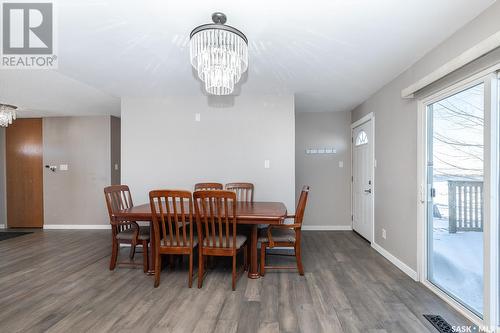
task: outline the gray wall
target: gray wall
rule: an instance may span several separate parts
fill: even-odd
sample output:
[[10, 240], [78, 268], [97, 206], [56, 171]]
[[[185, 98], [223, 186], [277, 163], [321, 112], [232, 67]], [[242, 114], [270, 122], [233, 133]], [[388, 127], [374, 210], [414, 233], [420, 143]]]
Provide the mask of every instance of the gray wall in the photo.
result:
[[0, 128], [0, 226], [6, 227], [7, 223], [6, 206], [6, 176], [5, 171], [6, 173], [5, 166], [6, 161], [5, 150], [5, 128]]
[[[375, 175], [375, 242], [384, 248], [413, 269], [417, 268], [417, 182], [416, 178], [417, 166], [417, 99], [406, 100], [401, 98], [401, 90], [408, 86], [492, 34], [500, 30], [500, 1], [496, 3], [399, 76], [380, 90], [351, 112], [352, 121], [356, 121], [369, 112], [374, 112], [376, 118], [375, 127], [375, 152], [377, 163]], [[420, 93], [420, 97], [436, 90], [438, 86], [445, 86], [466, 75], [468, 69], [463, 69]], [[484, 64], [492, 61], [491, 55], [478, 60]], [[381, 237], [381, 228], [387, 230], [387, 240]], [[480, 67], [476, 63], [466, 67]]]
[[[305, 216], [304, 225], [333, 227], [338, 226], [351, 227], [350, 212], [350, 176], [351, 172], [350, 143], [350, 114], [346, 112], [296, 112], [296, 118], [296, 196], [299, 196], [303, 185], [311, 185], [311, 190]], [[306, 148], [326, 148], [332, 147], [336, 149], [336, 155], [305, 155]], [[339, 167], [339, 161], [343, 161], [343, 168]]]
[[[95, 117], [56, 117], [43, 119], [43, 135], [44, 165], [57, 165], [58, 169], [54, 172], [44, 168], [44, 225], [68, 224], [81, 225], [88, 225], [109, 224], [105, 207], [103, 192], [103, 188], [111, 183], [110, 160], [110, 137], [110, 116], [97, 116]], [[59, 170], [60, 164], [68, 164], [70, 170], [64, 171]]]
[[[110, 122], [111, 148], [111, 161], [110, 159], [111, 165], [111, 184], [114, 185], [120, 184], [121, 180], [120, 172], [121, 166], [120, 168], [121, 162], [121, 122], [120, 118], [115, 117], [111, 115]], [[119, 168], [115, 168], [116, 165]]]
[[[284, 202], [290, 212], [294, 211], [295, 199], [295, 125], [293, 96], [239, 96], [232, 100], [219, 99], [216, 105], [202, 96], [176, 97], [161, 99], [144, 99], [122, 98], [122, 182], [128, 184], [133, 192], [135, 202], [147, 202], [149, 191], [156, 188], [178, 188], [192, 190], [194, 183], [204, 181], [216, 181], [224, 183], [232, 181], [248, 181], [256, 184], [255, 200], [271, 200]], [[201, 113], [201, 122], [195, 122], [195, 113]], [[266, 159], [270, 160], [270, 169], [264, 169], [264, 163]]]

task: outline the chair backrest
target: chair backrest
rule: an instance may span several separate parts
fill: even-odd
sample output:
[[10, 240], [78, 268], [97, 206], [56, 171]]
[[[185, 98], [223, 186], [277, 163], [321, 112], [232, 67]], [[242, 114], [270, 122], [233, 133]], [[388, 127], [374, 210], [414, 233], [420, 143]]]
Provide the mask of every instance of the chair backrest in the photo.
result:
[[254, 185], [251, 183], [239, 182], [235, 182], [237, 183], [229, 183], [225, 185], [226, 190], [234, 191], [236, 193], [237, 201], [248, 202], [253, 202]]
[[112, 222], [115, 222], [114, 215], [117, 211], [133, 207], [133, 203], [131, 193], [129, 187], [126, 185], [113, 185], [113, 186], [104, 187], [104, 191], [108, 213], [114, 232], [120, 232], [131, 227], [130, 225], [120, 224], [116, 225]]
[[195, 188], [194, 186], [195, 191], [215, 190], [223, 190], [223, 184], [219, 183], [212, 182], [208, 182], [206, 183], [199, 183], [195, 184]]
[[307, 202], [309, 190], [310, 190], [310, 187], [306, 185], [307, 186], [303, 186], [296, 209], [294, 224], [302, 224], [304, 214]]
[[233, 191], [213, 190], [197, 191], [193, 193], [194, 199], [199, 241], [202, 246], [220, 248], [236, 248], [236, 195]]
[[162, 246], [169, 247], [189, 247], [193, 242], [193, 231], [194, 227], [192, 194], [188, 191], [174, 190], [154, 190], [149, 193], [150, 203], [153, 221], [156, 246], [160, 246], [160, 240], [163, 239]]

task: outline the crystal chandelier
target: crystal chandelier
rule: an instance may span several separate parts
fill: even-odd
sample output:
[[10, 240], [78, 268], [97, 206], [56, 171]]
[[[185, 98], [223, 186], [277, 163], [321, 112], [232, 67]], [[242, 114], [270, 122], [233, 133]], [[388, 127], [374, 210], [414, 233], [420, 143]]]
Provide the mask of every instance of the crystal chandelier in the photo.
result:
[[212, 15], [213, 24], [207, 24], [196, 27], [190, 34], [190, 58], [192, 66], [196, 69], [199, 77], [205, 84], [205, 88], [208, 93], [214, 95], [227, 95], [232, 93], [234, 89], [234, 85], [240, 80], [242, 74], [247, 70], [248, 64], [248, 41], [245, 35], [240, 31], [232, 27], [224, 24], [228, 18], [222, 13], [217, 12]]
[[6, 127], [11, 124], [16, 118], [16, 111], [17, 107], [15, 106], [0, 103], [0, 127]]

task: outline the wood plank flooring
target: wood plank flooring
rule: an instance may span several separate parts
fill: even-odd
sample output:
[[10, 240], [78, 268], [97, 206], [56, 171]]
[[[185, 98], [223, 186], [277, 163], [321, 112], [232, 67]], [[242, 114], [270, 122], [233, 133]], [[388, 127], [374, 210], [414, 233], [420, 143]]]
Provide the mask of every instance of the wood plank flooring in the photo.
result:
[[[95, 231], [81, 230], [69, 231], [43, 231], [0, 242], [0, 332], [241, 332], [437, 332], [421, 314], [440, 314], [453, 325], [469, 325], [468, 321], [424, 287], [412, 280], [377, 253], [367, 243], [352, 232], [303, 232], [303, 258], [306, 274], [303, 278], [294, 272], [269, 272], [263, 279], [251, 280], [244, 276], [239, 279], [236, 291], [232, 293], [230, 267], [227, 262], [218, 262], [206, 277], [202, 289], [188, 288], [186, 261], [172, 270], [164, 268], [159, 289], [153, 289], [153, 277], [144, 275], [141, 269], [119, 268], [112, 272], [108, 270], [110, 250], [110, 230]], [[281, 262], [294, 259], [276, 256], [272, 259]], [[123, 249], [121, 255], [126, 257], [129, 249]], [[142, 259], [139, 253], [135, 260]]]

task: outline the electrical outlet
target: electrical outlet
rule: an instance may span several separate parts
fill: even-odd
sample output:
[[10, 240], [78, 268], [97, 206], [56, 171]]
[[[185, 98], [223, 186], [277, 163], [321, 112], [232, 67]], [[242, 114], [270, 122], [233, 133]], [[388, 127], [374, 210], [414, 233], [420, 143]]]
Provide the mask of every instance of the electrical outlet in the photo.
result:
[[339, 168], [343, 168], [344, 164], [343, 161], [339, 161]]
[[382, 238], [385, 239], [386, 239], [386, 230], [384, 229], [382, 229]]
[[265, 160], [264, 163], [264, 167], [265, 169], [269, 169], [270, 167], [270, 161], [269, 160]]
[[195, 120], [196, 122], [200, 122], [201, 120], [201, 114], [200, 113], [196, 113], [195, 116]]

